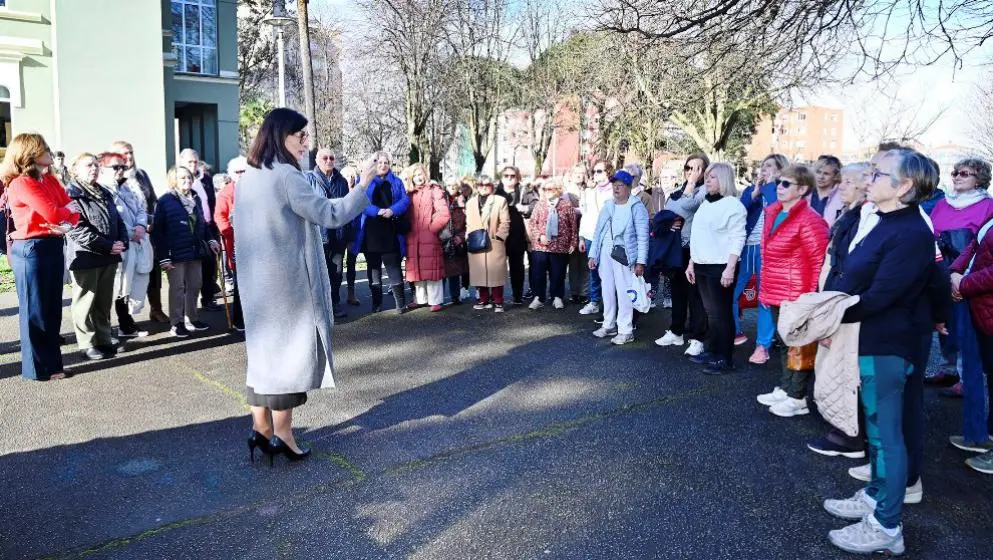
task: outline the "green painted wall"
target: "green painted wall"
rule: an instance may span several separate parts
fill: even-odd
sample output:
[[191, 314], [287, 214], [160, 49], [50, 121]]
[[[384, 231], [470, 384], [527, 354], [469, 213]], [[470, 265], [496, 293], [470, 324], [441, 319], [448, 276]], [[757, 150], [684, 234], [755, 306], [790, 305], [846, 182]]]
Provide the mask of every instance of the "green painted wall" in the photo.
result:
[[115, 140], [127, 140], [133, 144], [139, 165], [147, 169], [155, 179], [164, 177], [166, 158], [165, 122], [160, 118], [165, 102], [162, 60], [162, 13], [157, 2], [126, 0], [100, 0], [100, 9], [94, 9], [93, 3], [76, 0], [55, 0], [56, 14], [54, 25], [58, 89], [58, 100], [62, 145], [68, 155], [83, 151], [103, 151]]

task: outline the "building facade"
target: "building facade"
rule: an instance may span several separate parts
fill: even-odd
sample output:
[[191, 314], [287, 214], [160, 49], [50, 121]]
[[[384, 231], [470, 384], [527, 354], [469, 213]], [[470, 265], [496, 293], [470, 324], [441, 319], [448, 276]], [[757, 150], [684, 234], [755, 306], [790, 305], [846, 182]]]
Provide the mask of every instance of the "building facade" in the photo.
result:
[[785, 155], [792, 161], [805, 162], [814, 162], [820, 155], [829, 154], [840, 156], [844, 148], [844, 111], [838, 108], [807, 106], [790, 109], [783, 108], [773, 117], [766, 116], [760, 121], [752, 138], [748, 152], [748, 158], [753, 161], [760, 161], [769, 154], [778, 153]]
[[134, 145], [138, 163], [156, 179], [156, 189], [165, 189], [165, 170], [174, 163], [180, 149], [190, 147], [199, 151], [204, 162], [219, 167], [238, 154], [238, 88], [236, 0], [102, 0], [95, 2], [75, 0], [0, 0], [0, 109], [2, 149], [12, 136], [23, 132], [40, 132], [53, 149], [64, 151], [69, 158], [83, 151], [100, 152], [116, 140], [128, 140]]

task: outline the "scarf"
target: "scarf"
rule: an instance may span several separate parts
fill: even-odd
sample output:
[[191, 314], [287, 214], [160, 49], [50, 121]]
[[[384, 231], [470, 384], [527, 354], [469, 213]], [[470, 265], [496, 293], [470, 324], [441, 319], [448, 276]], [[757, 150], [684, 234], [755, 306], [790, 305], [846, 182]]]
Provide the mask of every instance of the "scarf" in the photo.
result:
[[557, 205], [560, 199], [557, 198], [553, 200], [547, 201], [548, 209], [548, 217], [546, 225], [546, 237], [551, 240], [558, 236], [559, 230], [558, 216], [557, 209]]
[[964, 209], [985, 199], [990, 197], [989, 193], [985, 190], [979, 188], [963, 193], [958, 193], [953, 190], [946, 193], [945, 199], [952, 208], [959, 209]]
[[182, 194], [179, 190], [174, 190], [173, 192], [181, 203], [186, 211], [190, 216], [194, 216], [194, 210], [196, 206], [196, 201], [193, 197], [192, 190], [186, 195]]

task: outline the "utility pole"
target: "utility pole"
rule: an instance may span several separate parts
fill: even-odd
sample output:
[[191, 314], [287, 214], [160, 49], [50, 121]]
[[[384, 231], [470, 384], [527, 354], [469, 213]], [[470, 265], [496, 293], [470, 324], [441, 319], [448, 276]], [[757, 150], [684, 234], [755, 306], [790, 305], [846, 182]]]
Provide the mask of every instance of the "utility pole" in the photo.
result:
[[309, 27], [309, 17], [308, 0], [297, 0], [298, 33], [300, 38], [300, 56], [303, 69], [303, 74], [306, 116], [308, 120], [307, 132], [309, 136], [308, 148], [308, 169], [312, 169], [316, 163], [316, 156], [317, 132], [315, 118], [316, 113], [314, 95], [313, 67], [311, 55], [311, 47]]

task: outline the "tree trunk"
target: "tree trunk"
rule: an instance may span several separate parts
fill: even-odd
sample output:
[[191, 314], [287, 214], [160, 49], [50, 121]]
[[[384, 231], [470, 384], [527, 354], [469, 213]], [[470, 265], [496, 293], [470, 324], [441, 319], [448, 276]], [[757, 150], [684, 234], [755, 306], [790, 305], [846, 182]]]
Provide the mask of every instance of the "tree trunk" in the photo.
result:
[[308, 134], [308, 169], [312, 169], [316, 162], [316, 151], [317, 133], [315, 115], [313, 72], [309, 26], [309, 19], [308, 0], [297, 0], [297, 9], [300, 44], [300, 55], [303, 68], [303, 73], [306, 116], [308, 120], [307, 130]]

